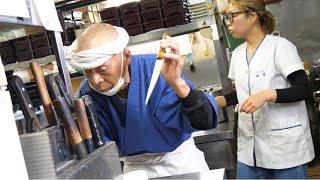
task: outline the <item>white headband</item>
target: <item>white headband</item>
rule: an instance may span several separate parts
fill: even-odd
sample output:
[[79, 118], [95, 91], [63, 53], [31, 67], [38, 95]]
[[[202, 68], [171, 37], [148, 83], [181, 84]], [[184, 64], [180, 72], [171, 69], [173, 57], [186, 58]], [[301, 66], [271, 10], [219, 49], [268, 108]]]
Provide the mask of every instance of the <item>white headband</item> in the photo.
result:
[[70, 60], [69, 64], [76, 69], [90, 69], [98, 67], [105, 63], [113, 56], [121, 52], [127, 47], [129, 40], [129, 36], [127, 32], [124, 28], [120, 27], [114, 26], [116, 29], [118, 33], [118, 37], [113, 41], [107, 44], [100, 46], [99, 47], [75, 53], [74, 50], [76, 46], [77, 41], [76, 41], [70, 46], [65, 49], [65, 55], [67, 60]]

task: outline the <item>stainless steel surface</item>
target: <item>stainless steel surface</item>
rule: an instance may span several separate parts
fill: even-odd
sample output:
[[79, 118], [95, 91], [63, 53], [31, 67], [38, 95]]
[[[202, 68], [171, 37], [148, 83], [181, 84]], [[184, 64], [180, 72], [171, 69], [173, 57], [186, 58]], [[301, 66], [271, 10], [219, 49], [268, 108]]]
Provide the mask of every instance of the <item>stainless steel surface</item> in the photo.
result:
[[89, 0], [91, 1], [85, 0], [87, 1], [81, 0], [63, 0], [65, 1], [55, 3], [57, 9], [66, 10], [71, 10], [79, 8], [86, 6], [90, 6], [100, 2], [106, 1], [104, 0]]
[[303, 61], [306, 60], [310, 63], [315, 60], [320, 58], [320, 17], [320, 0], [282, 0], [280, 3], [268, 5], [267, 8], [269, 10], [274, 14], [277, 20], [276, 30], [280, 31], [281, 36], [285, 37], [295, 44]]
[[[222, 87], [222, 94], [225, 94], [230, 92], [234, 89], [233, 88], [232, 84], [228, 77], [229, 67], [228, 55], [227, 54], [226, 45], [224, 45], [222, 38], [223, 31], [221, 18], [219, 18], [218, 14], [215, 14], [216, 21], [218, 34], [220, 38], [218, 40], [214, 40], [214, 47], [215, 49], [218, 66], [219, 73], [221, 81]], [[233, 108], [234, 107], [230, 106], [225, 108], [224, 113], [224, 119], [226, 119], [230, 121], [234, 121], [235, 120]]]
[[203, 131], [198, 131], [193, 133], [192, 135], [194, 139], [196, 144], [198, 144], [212, 142], [223, 140], [227, 140], [234, 139], [233, 129], [234, 129], [235, 122], [233, 121], [229, 122], [226, 122], [218, 123], [218, 125], [215, 129]]
[[9, 16], [5, 16], [1, 15], [0, 18], [0, 22], [1, 26], [3, 24], [7, 25], [10, 24], [14, 27], [11, 27], [9, 28], [11, 29], [15, 27], [17, 27], [19, 27], [19, 25], [25, 25], [38, 26], [42, 26], [41, 22], [36, 19], [31, 19], [35, 17], [36, 12], [37, 12], [35, 7], [32, 3], [31, 0], [25, 0], [26, 4], [27, 5], [30, 17], [28, 18], [17, 17]]
[[232, 142], [231, 142], [227, 140], [223, 140], [225, 141], [220, 141], [207, 143], [201, 144], [196, 144], [197, 148], [203, 152], [205, 156], [205, 159], [209, 167], [209, 169], [224, 168], [227, 170], [232, 170], [235, 168], [234, 165], [236, 160], [234, 156], [233, 155]]
[[[22, 28], [26, 25], [33, 25], [40, 26], [40, 24], [35, 24], [32, 20], [31, 18], [22, 18], [7, 16], [0, 16], [0, 23], [1, 21], [0, 25], [1, 27], [4, 23], [6, 25], [7, 29], [12, 29], [16, 28], [18, 29]], [[12, 25], [7, 25], [10, 24]]]
[[116, 146], [114, 142], [110, 142], [103, 146], [99, 148], [89, 155], [84, 159], [69, 167], [59, 174], [58, 177], [60, 179], [113, 179], [121, 175], [122, 173], [120, 162]]
[[[8, 31], [20, 31], [26, 29], [33, 31], [31, 30], [35, 29], [39, 29], [42, 25], [41, 22], [36, 19], [36, 9], [34, 5], [32, 5], [31, 0], [25, 0], [25, 1], [27, 5], [30, 17], [28, 18], [17, 17], [11, 16], [5, 16], [1, 15], [0, 18], [0, 36], [5, 35], [6, 35]], [[0, 38], [1, 39], [9, 40], [9, 39], [13, 39], [13, 38], [9, 38], [5, 37], [6, 38]], [[17, 34], [14, 38], [18, 38], [21, 37], [18, 35], [17, 37]]]
[[99, 148], [84, 159], [78, 161], [70, 158], [65, 146], [60, 128], [56, 127], [53, 127], [38, 133], [33, 133], [20, 136], [20, 139], [27, 168], [29, 177], [31, 179], [100, 179], [98, 178], [109, 179], [114, 178], [122, 174], [119, 157], [115, 143], [111, 142], [100, 148]]
[[20, 135], [20, 140], [28, 173], [30, 179], [49, 178], [56, 178], [56, 168], [58, 168], [69, 160], [69, 153], [62, 135], [61, 129], [56, 126], [44, 130], [40, 132], [28, 134]]
[[155, 178], [151, 178], [155, 180], [166, 179], [177, 179], [175, 180], [180, 179], [188, 179], [199, 180], [201, 179], [201, 175], [198, 171], [197, 173], [192, 173], [177, 175], [163, 177]]
[[215, 85], [219, 84], [220, 86], [221, 84], [221, 79], [219, 74], [219, 70], [218, 63], [216, 58], [208, 60], [194, 60], [194, 62], [193, 63], [196, 69], [195, 73], [190, 71], [189, 63], [185, 63], [183, 68], [183, 72], [186, 76], [189, 79], [193, 82], [196, 88], [200, 88], [214, 84]]
[[215, 20], [212, 18], [205, 18], [205, 19], [192, 22], [184, 25], [180, 25], [173, 27], [161, 29], [159, 29], [142, 34], [130, 37], [129, 45], [136, 44], [148, 41], [157, 40], [161, 39], [164, 33], [168, 33], [171, 36], [175, 36], [185, 34], [196, 31], [203, 28], [209, 27], [210, 25], [215, 23]]
[[218, 127], [212, 130], [203, 131], [199, 131], [192, 134], [196, 145], [198, 149], [199, 149], [204, 153], [206, 161], [210, 169], [222, 168], [226, 168], [226, 170], [230, 170], [234, 169], [235, 158], [233, 153], [234, 149], [234, 145], [235, 141], [233, 132], [235, 123], [234, 121], [218, 123]]
[[225, 52], [225, 48], [223, 45], [222, 40], [214, 40], [214, 45], [217, 59], [217, 63], [219, 68], [219, 73], [221, 80], [221, 82], [223, 89], [224, 92], [233, 90], [232, 89], [232, 87], [231, 83], [228, 78], [229, 64], [228, 60], [227, 62], [227, 57]]
[[64, 81], [65, 82], [68, 93], [72, 96], [73, 93], [71, 81], [70, 77], [66, 60], [64, 53], [63, 45], [60, 32], [49, 32], [53, 34], [52, 39], [53, 51], [55, 55], [59, 71], [59, 73]]

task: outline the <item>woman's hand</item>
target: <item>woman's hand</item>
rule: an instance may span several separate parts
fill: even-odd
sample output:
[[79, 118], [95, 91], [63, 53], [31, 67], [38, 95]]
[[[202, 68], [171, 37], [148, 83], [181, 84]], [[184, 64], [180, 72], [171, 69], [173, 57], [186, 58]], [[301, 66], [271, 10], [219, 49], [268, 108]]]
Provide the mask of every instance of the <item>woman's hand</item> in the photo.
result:
[[246, 99], [240, 108], [240, 112], [251, 113], [251, 114], [258, 110], [259, 109], [267, 102], [275, 102], [277, 98], [277, 94], [275, 90], [264, 90]]
[[218, 96], [214, 98], [216, 99], [215, 100], [217, 104], [220, 108], [222, 108], [226, 107], [227, 103], [226, 104], [226, 100], [224, 96]]

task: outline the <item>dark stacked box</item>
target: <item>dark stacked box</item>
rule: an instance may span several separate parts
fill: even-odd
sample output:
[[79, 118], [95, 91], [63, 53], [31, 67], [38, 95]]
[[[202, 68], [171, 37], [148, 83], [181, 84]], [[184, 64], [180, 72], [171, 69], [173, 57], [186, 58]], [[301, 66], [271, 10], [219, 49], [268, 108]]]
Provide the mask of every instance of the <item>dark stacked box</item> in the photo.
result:
[[101, 20], [103, 23], [107, 23], [115, 26], [121, 27], [122, 25], [120, 17], [120, 12], [118, 8], [119, 7], [110, 7], [112, 8], [108, 8], [100, 10], [100, 14]]
[[113, 7], [101, 10], [100, 12], [101, 22], [111, 24], [117, 26], [121, 26], [125, 28], [130, 36], [132, 36], [140, 34], [157, 29], [179, 25], [185, 24], [189, 22], [189, 17], [187, 9], [187, 0], [140, 0], [140, 2], [132, 2], [124, 4], [119, 7]]
[[[51, 55], [53, 54], [52, 45], [52, 37], [49, 33], [49, 31], [43, 31], [38, 33], [28, 36], [23, 37], [9, 41], [3, 42], [0, 43], [0, 52], [2, 61], [4, 65], [15, 63], [16, 61], [21, 62], [30, 60], [36, 58], [40, 58]], [[69, 46], [75, 39], [75, 33], [73, 28], [65, 29], [63, 17], [62, 12], [58, 10], [58, 16], [64, 31], [61, 34], [63, 45]]]
[[2, 61], [2, 64], [5, 65], [9, 64], [14, 63], [18, 60], [17, 59], [14, 46], [12, 40], [8, 41], [2, 42], [0, 44], [0, 53]]
[[51, 45], [52, 45], [52, 38], [48, 33], [48, 31], [41, 31], [43, 32], [36, 33], [29, 36], [27, 36], [13, 40], [13, 43], [16, 51], [16, 55], [18, 59], [18, 62], [28, 61], [29, 60], [37, 58], [41, 58], [47, 56], [52, 55], [53, 53]]
[[72, 43], [76, 38], [74, 30], [76, 29], [72, 28], [66, 28], [66, 26], [64, 20], [64, 12], [63, 12], [59, 10], [57, 10], [59, 20], [61, 24], [63, 31], [62, 33], [61, 31], [61, 35], [62, 41], [64, 46], [70, 46]]
[[163, 15], [161, 7], [161, 2], [158, 0], [141, 0], [140, 3], [141, 8], [141, 12], [144, 28], [146, 33], [147, 32], [156, 29], [164, 28], [165, 26], [164, 22], [162, 19]]
[[51, 55], [53, 54], [52, 47], [52, 40], [51, 42], [52, 37], [49, 35], [47, 31], [43, 31], [43, 32], [38, 33], [30, 36], [30, 39], [32, 46], [35, 58], [40, 58]]
[[18, 62], [28, 61], [29, 60], [34, 59], [34, 57], [31, 42], [29, 38], [29, 36], [24, 36], [26, 37], [23, 37], [16, 39], [13, 40], [15, 49], [16, 51], [16, 55], [18, 59]]
[[120, 12], [121, 16], [121, 19], [123, 27], [125, 28], [130, 36], [141, 34], [144, 32], [141, 18], [140, 11], [140, 7], [138, 2], [132, 2], [130, 3], [124, 4], [119, 7]]
[[64, 14], [64, 12], [58, 9], [57, 10], [57, 14], [61, 25], [63, 30], [65, 29]]
[[187, 12], [187, 2], [182, 0], [161, 0], [162, 2], [162, 7], [164, 15], [164, 19], [166, 23], [167, 27], [173, 27], [173, 26], [185, 24], [189, 22]]
[[61, 36], [62, 40], [64, 46], [70, 46], [75, 39], [76, 39], [75, 30], [74, 28], [67, 28], [69, 29], [65, 29], [63, 30], [65, 31], [61, 32]]

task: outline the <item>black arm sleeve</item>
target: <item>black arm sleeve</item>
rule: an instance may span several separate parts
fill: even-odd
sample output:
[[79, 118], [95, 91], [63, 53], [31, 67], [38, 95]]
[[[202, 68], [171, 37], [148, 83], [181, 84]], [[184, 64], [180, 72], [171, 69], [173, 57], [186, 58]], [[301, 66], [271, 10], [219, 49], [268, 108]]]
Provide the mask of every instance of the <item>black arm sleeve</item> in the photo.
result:
[[187, 116], [190, 121], [193, 128], [200, 130], [204, 130], [214, 128], [215, 122], [213, 122], [218, 120], [214, 118], [215, 109], [214, 111], [214, 109], [211, 105], [204, 92], [197, 90], [191, 89], [187, 97], [183, 99], [180, 98], [183, 108], [183, 113]]
[[236, 91], [232, 91], [232, 92], [222, 96], [226, 97], [225, 98], [226, 102], [226, 106], [229, 106], [238, 104], [238, 100]]
[[309, 82], [309, 80], [304, 70], [299, 70], [289, 74], [287, 78], [291, 85], [291, 87], [283, 89], [276, 89], [277, 94], [277, 98], [276, 103], [289, 103], [296, 102], [304, 100], [311, 100], [312, 98], [311, 86]]

